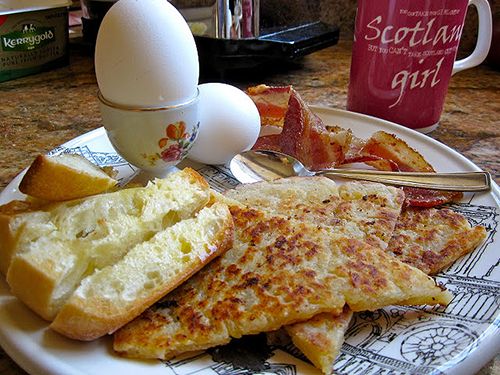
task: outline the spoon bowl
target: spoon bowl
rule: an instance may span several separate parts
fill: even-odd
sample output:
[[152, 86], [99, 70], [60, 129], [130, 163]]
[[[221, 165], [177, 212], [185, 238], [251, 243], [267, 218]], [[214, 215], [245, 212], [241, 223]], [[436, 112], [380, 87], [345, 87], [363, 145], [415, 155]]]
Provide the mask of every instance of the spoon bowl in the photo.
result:
[[322, 175], [328, 177], [345, 178], [377, 182], [400, 186], [406, 186], [439, 190], [458, 191], [488, 191], [491, 187], [491, 178], [488, 172], [469, 172], [447, 173], [419, 172], [391, 172], [372, 170], [334, 169], [327, 169], [312, 171], [306, 168], [300, 161], [289, 155], [274, 151], [266, 150], [250, 150], [236, 155], [229, 164], [230, 169], [235, 178], [242, 183], [249, 183], [261, 181], [270, 181], [280, 178], [296, 176], [315, 176]]

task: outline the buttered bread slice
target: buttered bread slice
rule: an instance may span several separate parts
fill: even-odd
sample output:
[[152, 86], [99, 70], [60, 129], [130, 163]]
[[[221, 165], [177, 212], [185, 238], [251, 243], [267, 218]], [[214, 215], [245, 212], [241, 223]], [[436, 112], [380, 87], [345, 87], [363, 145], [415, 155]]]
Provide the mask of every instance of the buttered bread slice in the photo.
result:
[[[42, 225], [46, 222], [47, 214], [42, 210], [48, 206], [39, 202], [15, 200], [4, 205], [0, 206], [0, 272], [4, 275], [6, 275], [13, 254], [16, 250], [18, 242], [21, 240], [21, 233], [26, 225], [35, 226]], [[37, 231], [30, 230], [29, 234], [35, 234]], [[30, 240], [25, 237], [24, 240]]]
[[165, 179], [158, 179], [150, 183], [145, 187], [126, 189], [115, 192], [57, 204], [46, 211], [33, 213], [36, 218], [24, 217], [24, 224], [19, 228], [20, 232], [16, 235], [17, 241], [10, 254], [12, 258], [7, 275], [7, 281], [13, 293], [44, 319], [52, 320], [83, 278], [102, 268], [117, 262], [133, 247], [137, 244], [150, 239], [153, 235], [183, 219], [190, 218], [210, 201], [210, 190], [208, 184], [198, 173], [190, 168], [168, 175]]
[[139, 315], [147, 308], [192, 275], [212, 259], [228, 249], [232, 245], [233, 221], [227, 205], [219, 202], [209, 207], [202, 209], [195, 218], [183, 220], [164, 230], [157, 233], [148, 241], [140, 243], [131, 249], [121, 261], [97, 271], [83, 280], [81, 284], [63, 306], [51, 325], [52, 328], [68, 337], [81, 340], [91, 340], [112, 332]]

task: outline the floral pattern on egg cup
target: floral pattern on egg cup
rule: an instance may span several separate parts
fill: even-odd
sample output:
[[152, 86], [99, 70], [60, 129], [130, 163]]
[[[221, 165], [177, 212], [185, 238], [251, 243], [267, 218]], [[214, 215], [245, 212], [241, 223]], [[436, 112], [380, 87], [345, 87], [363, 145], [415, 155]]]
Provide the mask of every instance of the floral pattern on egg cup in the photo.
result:
[[184, 159], [196, 138], [198, 133], [200, 123], [198, 122], [194, 127], [190, 136], [186, 131], [186, 124], [183, 120], [167, 125], [165, 132], [166, 137], [161, 138], [158, 142], [158, 144], [160, 151], [154, 154], [146, 155], [148, 154], [142, 154], [143, 158], [147, 160], [151, 166], [155, 166], [158, 160], [163, 160], [166, 164]]
[[98, 92], [99, 103], [103, 124], [110, 142], [120, 155], [131, 164], [153, 176], [163, 176], [172, 167], [176, 165], [186, 156], [198, 134], [200, 124], [199, 111], [199, 90], [197, 90], [196, 95], [184, 102], [163, 107], [129, 107], [108, 101]]

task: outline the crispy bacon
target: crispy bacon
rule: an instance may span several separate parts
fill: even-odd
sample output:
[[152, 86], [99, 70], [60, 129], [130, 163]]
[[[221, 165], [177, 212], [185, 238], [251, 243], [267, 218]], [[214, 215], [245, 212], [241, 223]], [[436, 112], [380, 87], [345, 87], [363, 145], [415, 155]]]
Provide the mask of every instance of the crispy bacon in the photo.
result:
[[463, 195], [461, 192], [449, 191], [443, 191], [419, 188], [407, 187], [403, 187], [405, 194], [405, 205], [409, 206], [420, 207], [425, 207], [430, 208], [461, 199]]
[[[378, 131], [373, 134], [366, 142], [360, 151], [360, 155], [366, 155], [377, 156], [384, 160], [388, 160], [396, 163], [400, 171], [407, 171], [434, 172], [433, 167], [424, 159], [422, 155], [408, 145], [406, 142], [392, 134], [382, 131]], [[378, 169], [383, 170], [388, 166], [385, 164], [380, 164], [377, 161], [368, 163]]]
[[388, 171], [398, 171], [400, 170], [397, 164], [391, 160], [387, 160], [375, 155], [359, 155], [357, 156], [353, 156], [346, 158], [343, 164], [362, 163], [369, 164], [371, 163], [376, 165], [380, 168], [376, 168], [376, 169]]
[[281, 140], [280, 134], [273, 134], [275, 135], [271, 135], [263, 136], [259, 137], [253, 147], [253, 149], [260, 150], [269, 150], [281, 152], [282, 150], [280, 144], [280, 138]]
[[286, 113], [288, 109], [288, 103], [290, 95], [292, 89], [291, 86], [271, 87], [264, 85], [258, 85], [247, 89], [247, 93], [255, 103], [259, 112], [261, 119], [261, 126], [274, 126], [283, 127]]
[[[398, 137], [383, 131], [375, 132], [369, 139], [365, 140], [355, 137], [351, 131], [337, 126], [326, 126], [306, 105], [295, 90], [291, 86], [277, 87], [271, 87], [264, 85], [248, 88], [247, 92], [256, 104], [261, 116], [261, 124], [276, 126], [283, 129], [280, 134], [267, 135], [259, 138], [253, 149], [265, 149], [279, 151], [294, 156], [309, 168], [314, 170], [335, 167], [346, 164], [362, 162], [380, 170], [434, 172], [433, 167], [425, 160], [423, 156]], [[406, 198], [406, 205], [422, 207], [434, 207], [461, 198], [462, 194], [458, 192], [448, 192], [425, 189], [405, 188]]]
[[269, 149], [282, 152], [295, 157], [310, 169], [320, 169], [332, 167], [342, 164], [352, 136], [351, 131], [338, 127], [333, 127], [328, 131], [321, 119], [312, 112], [303, 101], [295, 90], [291, 89], [286, 114], [283, 123], [283, 129], [280, 134], [260, 137], [252, 149]]
[[[366, 157], [368, 159], [364, 162], [380, 170], [386, 170], [414, 172], [435, 172], [434, 168], [424, 159], [422, 155], [412, 148], [405, 142], [396, 136], [382, 131], [377, 131], [366, 142], [360, 151], [360, 158]], [[432, 207], [444, 204], [462, 197], [461, 192], [452, 192], [418, 188], [403, 187], [406, 197], [405, 204], [409, 206], [426, 207]], [[370, 160], [369, 157], [379, 157], [381, 160]]]

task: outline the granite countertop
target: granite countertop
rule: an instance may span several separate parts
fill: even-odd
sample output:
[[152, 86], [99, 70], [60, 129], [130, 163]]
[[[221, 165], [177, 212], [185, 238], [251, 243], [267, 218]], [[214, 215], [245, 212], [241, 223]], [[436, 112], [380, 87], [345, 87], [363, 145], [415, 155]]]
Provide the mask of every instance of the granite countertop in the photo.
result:
[[[32, 162], [36, 155], [49, 151], [55, 147], [84, 133], [101, 126], [101, 121], [96, 94], [97, 90], [92, 57], [83, 49], [72, 46], [70, 53], [70, 65], [56, 70], [6, 82], [0, 83], [1, 102], [0, 109], [0, 189], [4, 188], [12, 179]], [[457, 150], [483, 169], [490, 172], [496, 181], [500, 182], [500, 73], [484, 65], [459, 73], [452, 78], [440, 126], [430, 136]], [[227, 76], [226, 81], [242, 88], [261, 83], [272, 85], [293, 84], [308, 104], [345, 109], [350, 60], [351, 42], [342, 41], [337, 45], [312, 54], [284, 70], [263, 75]], [[0, 374], [25, 374], [0, 348]], [[480, 374], [500, 374], [498, 358], [482, 370]]]
[[[5, 187], [21, 170], [29, 165], [37, 154], [47, 151], [79, 135], [101, 126], [101, 121], [96, 94], [97, 88], [91, 57], [83, 49], [71, 48], [70, 65], [56, 70], [1, 83], [0, 90], [2, 101], [0, 109], [0, 188]], [[500, 147], [500, 73], [484, 65], [458, 73], [452, 78], [440, 126], [430, 136], [457, 150], [485, 170], [491, 172], [496, 181], [500, 181], [500, 160], [498, 151]], [[350, 61], [350, 42], [342, 40], [339, 44], [307, 56], [297, 65], [287, 67], [286, 71], [274, 73], [267, 76], [254, 74], [243, 79], [239, 76], [228, 77], [226, 81], [242, 88], [259, 83], [274, 85], [293, 84], [308, 104], [345, 109]]]

